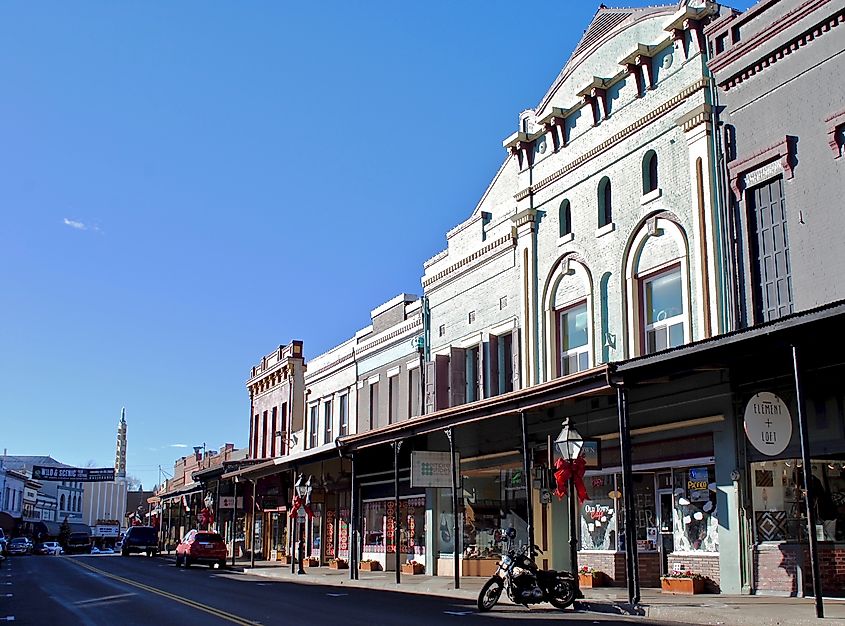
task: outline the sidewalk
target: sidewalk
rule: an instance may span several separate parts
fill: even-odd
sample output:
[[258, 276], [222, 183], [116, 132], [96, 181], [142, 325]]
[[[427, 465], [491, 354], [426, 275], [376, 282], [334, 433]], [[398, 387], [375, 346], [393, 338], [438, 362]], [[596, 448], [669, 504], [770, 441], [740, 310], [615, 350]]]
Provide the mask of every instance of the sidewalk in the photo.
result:
[[[827, 624], [845, 624], [845, 600], [825, 600], [825, 620], [816, 620], [813, 598], [800, 598], [738, 595], [709, 595], [683, 596], [663, 594], [658, 589], [642, 589], [642, 603], [636, 608], [627, 604], [627, 590], [623, 588], [595, 588], [584, 590], [585, 598], [580, 603], [581, 610], [607, 614], [644, 616], [654, 620], [707, 625], [749, 625], [758, 626], [781, 625], [797, 626]], [[308, 568], [305, 575], [291, 574], [291, 567], [256, 560], [256, 567], [251, 569], [249, 559], [240, 560], [234, 568], [248, 574], [289, 582], [385, 590], [394, 592], [436, 595], [474, 600], [486, 578], [468, 577], [461, 579], [461, 589], [455, 590], [453, 578], [419, 575], [402, 575], [400, 585], [395, 584], [395, 572], [359, 572], [359, 580], [349, 580], [349, 570], [333, 570], [327, 567]]]

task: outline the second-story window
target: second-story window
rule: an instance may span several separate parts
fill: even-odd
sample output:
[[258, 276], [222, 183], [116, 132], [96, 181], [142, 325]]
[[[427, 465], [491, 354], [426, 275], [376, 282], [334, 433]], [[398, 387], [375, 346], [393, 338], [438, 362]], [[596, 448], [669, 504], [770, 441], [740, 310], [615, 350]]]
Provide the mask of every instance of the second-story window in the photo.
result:
[[324, 445], [333, 442], [332, 429], [332, 423], [333, 419], [332, 412], [332, 402], [330, 400], [324, 402], [323, 406], [324, 420]]
[[589, 365], [588, 334], [588, 311], [586, 302], [582, 302], [562, 310], [559, 315], [560, 351], [560, 375], [565, 375], [588, 369]]
[[569, 200], [564, 199], [559, 208], [559, 235], [562, 237], [566, 236], [572, 233], [571, 214], [571, 208]]
[[643, 196], [658, 189], [658, 171], [657, 164], [658, 164], [656, 152], [650, 149], [644, 157], [642, 167], [643, 189]]
[[378, 382], [370, 383], [369, 390], [369, 428], [373, 429], [378, 426], [379, 412], [379, 397]]
[[683, 297], [681, 281], [681, 270], [678, 265], [668, 270], [644, 279], [642, 282], [644, 314], [644, 345], [645, 353], [649, 354], [673, 347], [683, 345], [685, 336], [684, 324]]
[[342, 394], [339, 399], [339, 435], [344, 436], [348, 435], [348, 394]]
[[271, 411], [271, 424], [269, 436], [270, 436], [270, 457], [276, 457], [277, 423], [277, 418], [278, 408], [274, 406]]
[[319, 406], [315, 404], [310, 407], [309, 432], [309, 448], [315, 448], [318, 444], [319, 420]]

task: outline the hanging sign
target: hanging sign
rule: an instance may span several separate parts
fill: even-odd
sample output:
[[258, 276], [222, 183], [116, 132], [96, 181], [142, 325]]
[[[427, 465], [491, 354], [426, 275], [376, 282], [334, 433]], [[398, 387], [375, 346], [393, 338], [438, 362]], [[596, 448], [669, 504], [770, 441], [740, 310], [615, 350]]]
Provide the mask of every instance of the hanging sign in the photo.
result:
[[[449, 452], [413, 451], [411, 455], [411, 487], [449, 488], [452, 486], [451, 463], [451, 456]], [[456, 466], [460, 469], [460, 458], [456, 453]]]
[[776, 456], [785, 450], [790, 441], [792, 433], [792, 419], [789, 411], [783, 400], [772, 392], [760, 392], [752, 397], [747, 404], [744, 415], [744, 427], [749, 442], [759, 451], [768, 456]]
[[32, 471], [32, 476], [34, 480], [43, 481], [63, 481], [67, 480], [81, 482], [113, 482], [115, 479], [115, 472], [114, 468], [84, 468], [45, 466], [34, 465]]

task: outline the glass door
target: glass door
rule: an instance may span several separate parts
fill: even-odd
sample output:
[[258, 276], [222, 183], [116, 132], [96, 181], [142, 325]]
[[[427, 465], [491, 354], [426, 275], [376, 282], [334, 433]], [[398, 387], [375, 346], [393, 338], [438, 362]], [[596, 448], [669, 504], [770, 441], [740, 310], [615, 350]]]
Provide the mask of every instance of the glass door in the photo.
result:
[[669, 570], [668, 555], [674, 552], [673, 508], [674, 510], [673, 493], [671, 486], [671, 473], [658, 475], [657, 505], [658, 515], [658, 522], [656, 542], [660, 555], [661, 575], [666, 575]]

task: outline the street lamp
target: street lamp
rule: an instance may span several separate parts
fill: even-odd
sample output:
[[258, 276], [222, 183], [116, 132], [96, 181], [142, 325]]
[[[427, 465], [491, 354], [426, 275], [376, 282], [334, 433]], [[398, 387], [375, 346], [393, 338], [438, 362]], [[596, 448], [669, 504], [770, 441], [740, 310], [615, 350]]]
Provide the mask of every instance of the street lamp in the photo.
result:
[[294, 486], [302, 511], [301, 515], [297, 510], [296, 524], [295, 522], [298, 556], [297, 558], [298, 564], [297, 574], [305, 574], [304, 565], [305, 540], [304, 533], [305, 528], [300, 520], [310, 511], [310, 498], [312, 490], [312, 479], [311, 475], [303, 484], [303, 475], [299, 474]]
[[[575, 598], [583, 597], [580, 591], [577, 571], [578, 571], [577, 539], [576, 526], [577, 519], [576, 502], [576, 476], [580, 470], [580, 479], [583, 475], [584, 461], [580, 458], [584, 442], [582, 436], [571, 426], [568, 417], [563, 423], [563, 428], [554, 443], [559, 459], [555, 465], [556, 470], [555, 477], [564, 480], [568, 477], [569, 515], [569, 527], [570, 561], [575, 583]], [[561, 497], [561, 490], [559, 485], [557, 495]]]

